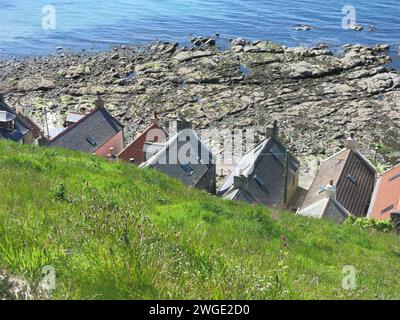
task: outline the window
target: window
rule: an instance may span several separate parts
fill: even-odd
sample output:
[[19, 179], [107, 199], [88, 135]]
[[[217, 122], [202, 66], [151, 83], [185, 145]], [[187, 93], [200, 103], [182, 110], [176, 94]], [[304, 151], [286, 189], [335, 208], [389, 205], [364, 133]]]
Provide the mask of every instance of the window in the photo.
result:
[[181, 164], [181, 166], [188, 175], [192, 175], [194, 171], [190, 165], [191, 164]]
[[89, 136], [87, 136], [86, 139], [88, 143], [95, 147], [97, 144], [95, 140]]
[[356, 177], [352, 175], [347, 175], [349, 176], [347, 178], [354, 184], [358, 183], [357, 182], [357, 177]]
[[257, 175], [255, 175], [254, 178], [256, 182], [262, 190], [266, 193], [268, 193], [268, 190], [263, 181], [261, 177]]
[[392, 211], [390, 210], [394, 209], [394, 205], [392, 205], [386, 208], [381, 211], [381, 215], [385, 214], [387, 212]]
[[400, 173], [398, 174], [397, 174], [393, 176], [389, 179], [389, 181], [393, 181], [400, 177]]
[[320, 193], [324, 192], [326, 190], [326, 186], [321, 186], [319, 192]]

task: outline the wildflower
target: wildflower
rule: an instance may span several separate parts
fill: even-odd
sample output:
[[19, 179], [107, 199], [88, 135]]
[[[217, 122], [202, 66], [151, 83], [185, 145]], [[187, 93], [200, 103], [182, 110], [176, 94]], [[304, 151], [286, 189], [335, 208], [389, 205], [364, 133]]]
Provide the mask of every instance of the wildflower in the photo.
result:
[[288, 241], [286, 237], [287, 236], [281, 235], [280, 240], [281, 238], [282, 246], [285, 248], [289, 247], [288, 246]]

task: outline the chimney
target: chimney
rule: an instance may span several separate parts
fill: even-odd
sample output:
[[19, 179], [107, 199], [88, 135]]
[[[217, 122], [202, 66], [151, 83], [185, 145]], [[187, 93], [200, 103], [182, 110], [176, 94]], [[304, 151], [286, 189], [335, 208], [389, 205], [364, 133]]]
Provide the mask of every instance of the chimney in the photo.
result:
[[104, 108], [105, 104], [104, 100], [101, 99], [99, 92], [97, 94], [97, 100], [95, 102], [95, 107], [98, 108]]
[[50, 140], [50, 139], [46, 134], [44, 130], [40, 130], [40, 135], [38, 139], [38, 144], [41, 146], [47, 146]]
[[114, 148], [112, 147], [110, 147], [109, 150], [110, 151], [108, 155], [107, 154], [107, 158], [110, 160], [108, 161], [115, 161], [117, 157], [117, 156], [114, 152]]
[[346, 149], [350, 150], [354, 150], [353, 151], [357, 148], [357, 142], [354, 138], [354, 133], [351, 133], [350, 137], [345, 141], [345, 145]]
[[336, 200], [336, 187], [334, 186], [334, 182], [332, 179], [329, 184], [325, 187], [325, 191], [326, 197], [331, 199], [332, 200]]
[[153, 115], [151, 121], [152, 124], [156, 124], [159, 128], [160, 126], [160, 120], [158, 118], [157, 112], [155, 111], [154, 110]]
[[240, 169], [239, 174], [234, 176], [234, 188], [237, 189], [246, 189], [247, 185], [247, 180], [245, 176], [243, 175], [243, 171], [244, 170]]
[[265, 135], [266, 133], [266, 139], [270, 138], [274, 138], [272, 139], [277, 140], [279, 135], [279, 131], [278, 122], [279, 121], [275, 120], [272, 126], [267, 127], [266, 130]]

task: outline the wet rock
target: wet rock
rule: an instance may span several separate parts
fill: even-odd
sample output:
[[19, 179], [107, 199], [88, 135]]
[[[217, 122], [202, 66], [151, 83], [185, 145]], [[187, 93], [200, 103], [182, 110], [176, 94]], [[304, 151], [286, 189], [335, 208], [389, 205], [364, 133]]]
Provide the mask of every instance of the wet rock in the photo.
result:
[[213, 52], [209, 51], [193, 51], [195, 52], [187, 51], [182, 51], [175, 55], [174, 59], [178, 61], [179, 62], [185, 62], [205, 57], [213, 56], [214, 54]]
[[352, 30], [360, 32], [360, 31], [364, 30], [364, 27], [360, 25], [357, 24], [355, 25], [350, 26], [350, 30], [351, 28]]
[[298, 31], [309, 31], [315, 29], [312, 26], [303, 24], [298, 24], [294, 26], [294, 29]]
[[231, 41], [231, 46], [245, 46], [247, 42], [241, 38], [238, 38]]
[[195, 37], [191, 39], [191, 42], [197, 46], [203, 46], [201, 45], [210, 46], [215, 46], [216, 44], [216, 40], [212, 38], [200, 37]]

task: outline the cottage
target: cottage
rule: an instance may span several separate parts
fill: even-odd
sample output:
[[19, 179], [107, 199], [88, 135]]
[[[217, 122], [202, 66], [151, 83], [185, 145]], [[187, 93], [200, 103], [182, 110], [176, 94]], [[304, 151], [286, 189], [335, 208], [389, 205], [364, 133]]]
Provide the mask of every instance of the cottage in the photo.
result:
[[318, 200], [307, 207], [303, 208], [298, 213], [302, 215], [320, 219], [325, 218], [332, 220], [339, 224], [343, 222], [351, 215], [347, 210], [337, 199], [337, 195], [336, 186], [334, 186], [334, 182], [330, 181], [328, 185], [321, 187]]
[[12, 140], [16, 142], [30, 144], [34, 143], [39, 136], [41, 132], [41, 128], [32, 120], [20, 110], [15, 110], [10, 107], [4, 100], [4, 96], [0, 94], [0, 139], [7, 139]]
[[298, 214], [320, 218], [328, 217], [337, 222], [342, 222], [350, 214], [359, 217], [366, 217], [374, 187], [376, 175], [375, 167], [357, 150], [357, 143], [352, 134], [351, 137], [346, 140], [344, 149], [322, 162], [322, 163], [300, 209], [298, 210]]
[[368, 216], [374, 219], [379, 220], [387, 220], [391, 219], [391, 214], [393, 213], [400, 212], [400, 164], [395, 167], [389, 170], [382, 174], [378, 180], [376, 187], [373, 194], [371, 204], [368, 212]]
[[267, 128], [266, 139], [243, 157], [241, 159], [219, 190], [218, 194], [226, 199], [233, 200], [239, 200], [259, 204], [270, 207], [286, 207], [294, 195], [298, 187], [299, 173], [299, 164], [296, 159], [279, 140], [277, 122], [275, 122], [273, 128]]
[[129, 163], [133, 163], [139, 165], [146, 161], [146, 148], [149, 144], [164, 143], [168, 136], [167, 132], [162, 128], [156, 112], [154, 112], [153, 117], [151, 121], [151, 125], [140, 134], [118, 154], [118, 159], [125, 162]]
[[201, 189], [213, 194], [216, 192], [216, 168], [213, 156], [209, 149], [202, 142], [195, 131], [191, 127], [190, 123], [180, 119], [173, 121], [175, 125], [168, 126], [176, 128], [176, 133], [171, 133], [170, 137], [165, 143], [147, 144], [147, 148], [145, 148], [146, 156], [149, 159], [140, 166], [142, 168], [153, 168], [181, 181], [189, 187]]
[[96, 102], [96, 107], [89, 113], [70, 125], [64, 130], [55, 136], [49, 139], [46, 144], [51, 147], [60, 147], [73, 150], [95, 154], [102, 157], [116, 158], [118, 153], [123, 149], [124, 145], [123, 125], [108, 112], [105, 107], [103, 101], [99, 99]]

